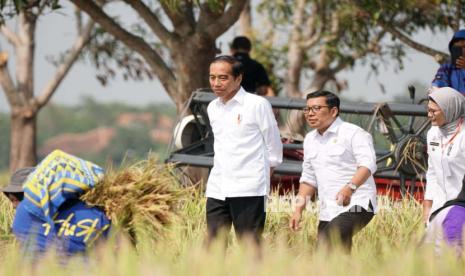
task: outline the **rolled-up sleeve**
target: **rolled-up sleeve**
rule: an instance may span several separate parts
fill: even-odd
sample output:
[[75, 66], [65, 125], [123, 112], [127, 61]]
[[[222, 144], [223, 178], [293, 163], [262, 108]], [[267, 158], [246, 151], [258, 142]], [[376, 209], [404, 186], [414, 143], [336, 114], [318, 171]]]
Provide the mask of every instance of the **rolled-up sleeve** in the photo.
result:
[[361, 129], [354, 133], [352, 140], [352, 147], [355, 159], [356, 159], [357, 167], [361, 167], [361, 166], [365, 167], [369, 169], [372, 175], [376, 172], [377, 168], [376, 161], [376, 155], [373, 144], [373, 140], [370, 134], [365, 131]]
[[311, 146], [307, 136], [304, 142], [304, 156], [302, 166], [302, 173], [299, 182], [301, 183], [308, 184], [316, 188], [317, 188], [317, 184], [315, 172], [311, 162], [310, 154]]
[[265, 145], [267, 149], [270, 167], [276, 167], [282, 163], [283, 153], [283, 146], [281, 141], [279, 129], [276, 120], [272, 111], [271, 105], [268, 101], [264, 99], [261, 105], [259, 105], [259, 109], [257, 113], [257, 120], [259, 123], [259, 127], [264, 139]]

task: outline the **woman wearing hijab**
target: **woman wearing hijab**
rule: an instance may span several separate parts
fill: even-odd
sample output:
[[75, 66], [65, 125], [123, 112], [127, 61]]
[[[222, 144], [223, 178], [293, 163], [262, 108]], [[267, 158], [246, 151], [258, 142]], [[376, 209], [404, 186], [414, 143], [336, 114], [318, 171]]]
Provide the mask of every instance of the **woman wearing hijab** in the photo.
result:
[[444, 87], [437, 90], [429, 95], [428, 110], [428, 116], [431, 120], [432, 126], [427, 135], [428, 159], [428, 170], [426, 176], [427, 181], [423, 211], [423, 217], [426, 222], [430, 221], [427, 231], [425, 242], [439, 245], [444, 242], [454, 247], [461, 253], [463, 245], [462, 233], [465, 223], [465, 195], [463, 191], [465, 170], [465, 133], [464, 129], [465, 103], [465, 97], [457, 91], [448, 87]]

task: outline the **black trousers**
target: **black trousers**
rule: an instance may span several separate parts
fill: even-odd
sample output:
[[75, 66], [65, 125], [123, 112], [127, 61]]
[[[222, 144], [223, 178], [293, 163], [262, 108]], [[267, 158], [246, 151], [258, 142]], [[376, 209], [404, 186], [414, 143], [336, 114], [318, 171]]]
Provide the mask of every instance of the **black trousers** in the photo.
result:
[[[344, 249], [350, 251], [352, 246], [352, 237], [372, 220], [374, 213], [368, 211], [360, 206], [355, 205], [348, 211], [340, 214], [331, 221], [320, 221], [318, 225], [318, 246], [327, 246], [331, 248], [334, 242], [340, 242]], [[370, 210], [374, 210], [373, 209], [370, 202]]]
[[252, 196], [250, 197], [238, 197], [226, 198], [224, 201], [212, 198], [207, 198], [206, 209], [206, 217], [209, 240], [211, 240], [216, 237], [220, 231], [229, 231], [232, 224], [234, 227], [235, 231], [239, 238], [243, 238], [245, 236], [251, 236], [258, 244], [264, 228], [266, 215], [265, 204], [265, 196]]

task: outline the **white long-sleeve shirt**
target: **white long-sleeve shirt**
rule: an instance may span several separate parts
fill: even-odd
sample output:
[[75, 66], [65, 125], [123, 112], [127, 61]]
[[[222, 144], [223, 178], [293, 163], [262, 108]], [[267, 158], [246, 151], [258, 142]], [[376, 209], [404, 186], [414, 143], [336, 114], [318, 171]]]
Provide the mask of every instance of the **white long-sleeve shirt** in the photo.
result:
[[270, 104], [265, 98], [246, 92], [241, 88], [232, 99], [224, 103], [218, 98], [212, 101], [207, 108], [209, 118], [214, 136], [214, 164], [207, 183], [206, 196], [222, 200], [228, 197], [263, 196], [268, 194], [270, 183], [270, 167], [277, 167], [282, 161], [282, 144], [277, 123]]
[[437, 126], [432, 126], [427, 135], [428, 163], [428, 169], [426, 175], [427, 184], [424, 199], [433, 201], [431, 213], [443, 206], [446, 201], [456, 199], [462, 188], [462, 182], [465, 175], [465, 124], [463, 124], [460, 131], [451, 143], [447, 144], [452, 135], [444, 137]]
[[[304, 158], [302, 175], [299, 182], [314, 186], [318, 191], [320, 210], [320, 215], [319, 219], [322, 221], [330, 221], [340, 214], [349, 210], [352, 206], [357, 205], [362, 207], [367, 210], [375, 212], [376, 208], [376, 188], [373, 176], [377, 168], [376, 163], [376, 156], [371, 135], [361, 128], [353, 124], [345, 122], [338, 117], [327, 130], [321, 136], [316, 129], [307, 134], [304, 141]], [[337, 194], [352, 178], [360, 166], [368, 168], [371, 173], [370, 177], [353, 193], [349, 206], [344, 207], [338, 205], [336, 199]], [[369, 208], [370, 200], [372, 205], [373, 209]]]

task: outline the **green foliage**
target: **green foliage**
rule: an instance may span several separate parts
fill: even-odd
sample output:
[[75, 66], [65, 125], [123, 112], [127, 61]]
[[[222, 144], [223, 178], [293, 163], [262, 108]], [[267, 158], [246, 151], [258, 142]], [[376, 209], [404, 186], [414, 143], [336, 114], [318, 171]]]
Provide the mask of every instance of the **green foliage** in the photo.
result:
[[[97, 71], [96, 76], [97, 80], [104, 86], [116, 77], [118, 71], [117, 67], [121, 72], [124, 80], [132, 80], [139, 81], [149, 79], [153, 79], [152, 71], [147, 66], [141, 57], [134, 51], [130, 49], [111, 35], [105, 32], [101, 27], [97, 27], [94, 31], [93, 38], [88, 45], [83, 51], [81, 58], [88, 61], [94, 66]], [[159, 42], [158, 43], [151, 33], [141, 25], [137, 23], [130, 26], [131, 32], [140, 36], [147, 40], [154, 48], [162, 52], [165, 50]]]
[[[96, 77], [102, 85], [106, 85], [120, 73], [124, 80], [133, 80], [137, 81], [146, 80], [151, 80], [156, 77], [153, 68], [150, 68], [150, 64], [133, 49], [117, 39], [112, 35], [108, 33], [101, 27], [97, 27], [94, 32], [93, 37], [88, 46], [83, 50], [82, 59], [91, 63], [96, 69]], [[230, 1], [226, 0], [191, 0], [187, 1], [173, 0], [164, 0], [160, 1], [149, 1], [145, 5], [149, 6], [154, 16], [164, 24], [172, 20], [172, 15], [181, 16], [172, 23], [176, 27], [185, 23], [186, 15], [190, 15], [198, 21], [199, 14], [206, 14], [218, 17], [223, 14]], [[173, 57], [172, 45], [166, 45], [167, 41], [160, 40], [148, 26], [142, 23], [142, 19], [131, 22], [125, 21], [125, 16], [112, 18], [121, 26], [141, 38], [157, 52], [166, 64], [171, 69], [175, 71], [176, 66], [176, 62]], [[171, 24], [165, 24], [166, 29], [173, 32], [174, 37], [185, 35], [173, 30]], [[195, 26], [190, 26], [194, 29], [190, 31], [195, 32]], [[191, 47], [197, 47], [195, 44]]]
[[457, 6], [461, 13], [465, 12], [465, 8], [463, 4], [457, 5], [460, 1], [435, 0], [431, 1], [419, 0], [402, 0], [386, 1], [376, 0], [377, 1], [364, 0], [350, 1], [355, 3], [359, 11], [364, 18], [368, 18], [374, 23], [381, 21], [389, 24], [393, 26], [403, 26], [402, 31], [408, 34], [412, 34], [420, 29], [427, 28], [432, 31], [444, 30], [452, 25], [454, 20], [463, 20], [457, 17]]
[[[312, 60], [324, 50], [331, 65], [328, 71], [341, 66], [352, 69], [356, 62], [355, 55], [364, 60], [368, 54], [380, 57], [394, 53], [392, 52], [369, 49], [371, 41], [382, 35], [380, 27], [367, 24], [363, 18], [359, 17], [356, 6], [345, 0], [319, 1], [306, 1], [302, 16], [303, 26], [293, 26], [294, 17], [298, 9], [296, 1], [261, 1], [258, 7], [258, 12], [265, 17], [271, 26], [268, 33], [257, 37], [257, 40], [266, 40], [270, 36], [275, 37], [275, 41], [284, 41], [284, 43], [276, 43], [271, 47], [276, 51], [274, 56], [269, 55], [270, 62], [283, 65], [276, 69], [274, 73], [284, 79], [282, 68], [287, 68], [287, 53], [289, 49], [290, 35], [295, 27], [303, 34], [310, 32], [307, 21], [312, 19], [314, 31], [313, 36], [318, 37], [317, 42], [311, 47], [301, 46], [305, 51], [302, 74], [307, 74], [315, 69], [315, 65]], [[303, 39], [297, 43], [303, 45], [309, 41]], [[370, 60], [378, 67], [379, 60]], [[337, 29], [332, 25], [337, 22]]]
[[[311, 0], [306, 1], [302, 16], [304, 24], [296, 27], [303, 34], [310, 31], [307, 20], [314, 20], [311, 25], [314, 29], [313, 37], [320, 35], [317, 42], [310, 48], [303, 47], [305, 53], [302, 74], [307, 76], [315, 71], [316, 63], [312, 60], [324, 50], [331, 66], [325, 70], [333, 70], [337, 73], [337, 68], [352, 69], [356, 63], [367, 64], [372, 68], [372, 73], [378, 74], [381, 67], [394, 66], [395, 71], [403, 70], [403, 62], [407, 56], [408, 45], [393, 36], [389, 39], [385, 27], [390, 27], [400, 31], [405, 35], [410, 37], [421, 31], [428, 31], [434, 34], [449, 29], [457, 29], [465, 24], [465, 20], [459, 16], [465, 14], [465, 6], [458, 1], [434, 0], [435, 1], [415, 0], [374, 1], [368, 0], [332, 0], [328, 1]], [[266, 54], [258, 54], [260, 61], [266, 64], [280, 64], [272, 69], [278, 82], [285, 78], [283, 68], [287, 66], [286, 62], [293, 25], [294, 17], [299, 10], [297, 6], [298, 1], [259, 1], [257, 11], [271, 26], [264, 29], [262, 25], [256, 28], [258, 33], [255, 38], [258, 42], [268, 43], [271, 36], [275, 42], [266, 48], [272, 49]], [[338, 27], [336, 33], [332, 22], [338, 22]], [[302, 45], [309, 41], [303, 40], [298, 43]], [[258, 51], [262, 53], [267, 51]]]
[[[420, 31], [425, 30], [434, 34], [443, 32], [448, 29], [457, 30], [464, 25], [465, 21], [462, 15], [465, 13], [465, 6], [461, 0], [435, 0], [431, 1], [419, 0], [402, 0], [386, 1], [378, 0], [374, 1], [364, 0], [354, 0], [349, 2], [354, 4], [361, 20], [370, 26], [385, 26], [401, 30], [404, 35], [411, 36]], [[403, 58], [405, 55], [405, 50], [401, 50], [393, 57]], [[395, 39], [391, 43], [399, 45], [404, 49], [409, 46], [403, 45]]]
[[63, 7], [59, 4], [60, 0], [39, 0], [35, 1], [25, 0], [0, 0], [0, 23], [4, 24], [4, 21], [17, 15], [21, 11], [27, 10], [34, 13], [39, 11], [42, 12], [47, 8], [51, 10], [57, 10]]

